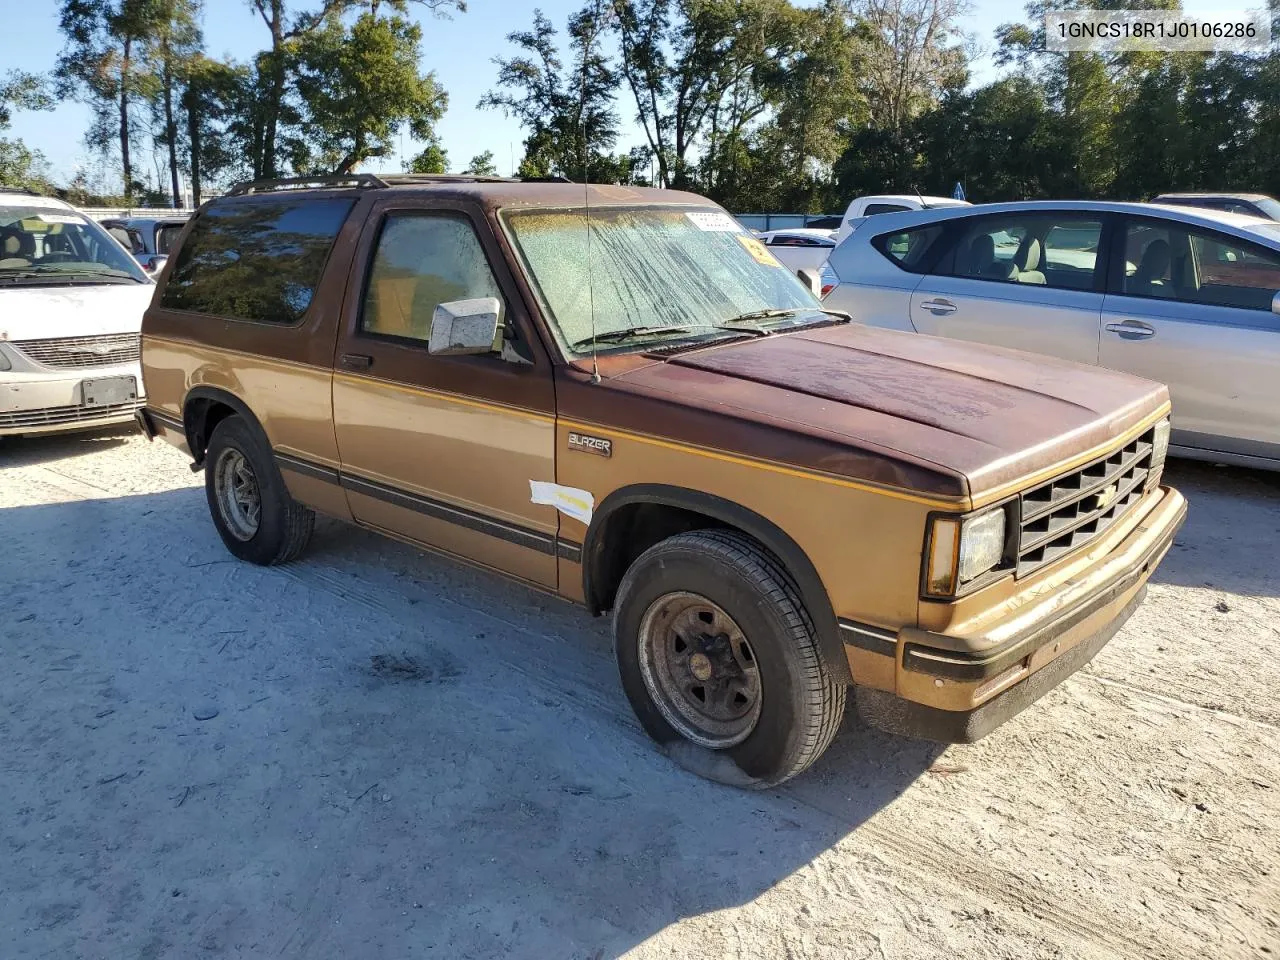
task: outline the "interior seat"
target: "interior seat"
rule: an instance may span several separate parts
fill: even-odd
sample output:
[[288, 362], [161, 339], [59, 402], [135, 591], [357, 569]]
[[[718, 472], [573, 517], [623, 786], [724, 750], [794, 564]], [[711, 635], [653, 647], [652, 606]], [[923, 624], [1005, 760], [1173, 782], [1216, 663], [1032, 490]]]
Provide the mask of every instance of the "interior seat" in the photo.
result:
[[1165, 284], [1163, 278], [1169, 269], [1172, 258], [1170, 245], [1165, 239], [1155, 239], [1149, 243], [1143, 252], [1138, 266], [1133, 276], [1126, 279], [1125, 292], [1141, 296], [1169, 297], [1173, 295], [1173, 290]]
[[1039, 239], [1032, 237], [1023, 245], [1014, 261], [1017, 271], [1016, 280], [1020, 283], [1046, 285], [1046, 278], [1041, 269], [1042, 263], [1042, 246]]

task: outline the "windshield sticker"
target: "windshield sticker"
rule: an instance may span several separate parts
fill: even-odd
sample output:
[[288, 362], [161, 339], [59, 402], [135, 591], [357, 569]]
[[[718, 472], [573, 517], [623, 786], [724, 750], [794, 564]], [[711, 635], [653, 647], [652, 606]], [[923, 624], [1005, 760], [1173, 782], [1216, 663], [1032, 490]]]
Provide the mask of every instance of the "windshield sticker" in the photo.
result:
[[736, 233], [742, 230], [741, 226], [727, 214], [719, 212], [703, 211], [690, 211], [685, 214], [690, 221], [702, 231], [711, 232], [731, 232]]
[[62, 214], [42, 213], [36, 215], [36, 219], [45, 223], [52, 224], [67, 224], [76, 225], [82, 223], [81, 219], [75, 216]]
[[761, 241], [754, 237], [743, 234], [738, 236], [738, 240], [757, 262], [763, 265], [782, 268], [782, 264], [772, 255]]
[[531, 503], [554, 506], [560, 513], [586, 524], [590, 523], [593, 514], [594, 502], [593, 496], [589, 491], [560, 485], [554, 483], [530, 480]]

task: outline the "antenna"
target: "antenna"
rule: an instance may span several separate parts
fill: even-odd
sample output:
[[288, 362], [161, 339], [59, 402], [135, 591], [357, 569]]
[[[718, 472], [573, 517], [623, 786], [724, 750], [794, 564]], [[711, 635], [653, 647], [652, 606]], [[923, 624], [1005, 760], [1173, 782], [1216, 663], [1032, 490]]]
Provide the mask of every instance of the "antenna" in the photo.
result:
[[926, 203], [919, 189], [918, 185], [913, 185], [913, 188], [920, 203], [922, 209], [931, 209], [928, 203]]
[[598, 385], [601, 381], [598, 365], [598, 345], [596, 339], [596, 326], [594, 308], [594, 294], [593, 273], [591, 267], [591, 222], [589, 192], [589, 172], [587, 134], [587, 114], [585, 100], [585, 82], [590, 50], [590, 39], [588, 45], [584, 48], [582, 70], [580, 77], [580, 99], [579, 103], [582, 137], [582, 148], [581, 155], [583, 170], [584, 204], [586, 232], [586, 272], [588, 288], [592, 352], [592, 382]]

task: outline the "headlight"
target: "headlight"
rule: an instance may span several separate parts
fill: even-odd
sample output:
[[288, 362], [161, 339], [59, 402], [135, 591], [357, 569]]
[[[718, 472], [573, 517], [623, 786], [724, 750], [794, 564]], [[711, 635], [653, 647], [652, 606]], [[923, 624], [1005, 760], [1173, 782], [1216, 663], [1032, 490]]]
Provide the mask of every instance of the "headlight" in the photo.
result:
[[1155, 488], [1160, 482], [1169, 446], [1171, 430], [1171, 420], [1166, 417], [1155, 425], [1153, 436], [1153, 451], [1151, 456], [1150, 467], [1144, 489], [1150, 490]]
[[925, 588], [930, 595], [954, 595], [959, 588], [998, 566], [1005, 556], [1006, 510], [1000, 507], [961, 521], [957, 518], [935, 518], [932, 526]]

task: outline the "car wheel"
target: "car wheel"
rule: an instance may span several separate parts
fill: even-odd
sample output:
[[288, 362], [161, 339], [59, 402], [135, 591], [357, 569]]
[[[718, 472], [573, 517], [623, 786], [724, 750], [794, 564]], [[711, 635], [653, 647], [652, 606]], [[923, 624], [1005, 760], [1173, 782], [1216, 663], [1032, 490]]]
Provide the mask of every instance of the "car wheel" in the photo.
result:
[[614, 617], [615, 646], [623, 688], [645, 730], [681, 765], [709, 779], [761, 789], [787, 781], [812, 765], [830, 744], [845, 710], [846, 686], [833, 677], [820, 652], [811, 619], [791, 581], [776, 559], [750, 538], [734, 531], [706, 530], [677, 535], [650, 548], [633, 563], [621, 582]]
[[266, 441], [240, 416], [231, 416], [219, 422], [212, 433], [205, 456], [206, 495], [214, 524], [228, 550], [238, 558], [261, 565], [281, 564], [296, 559], [307, 545], [314, 527], [314, 512], [291, 498]]

